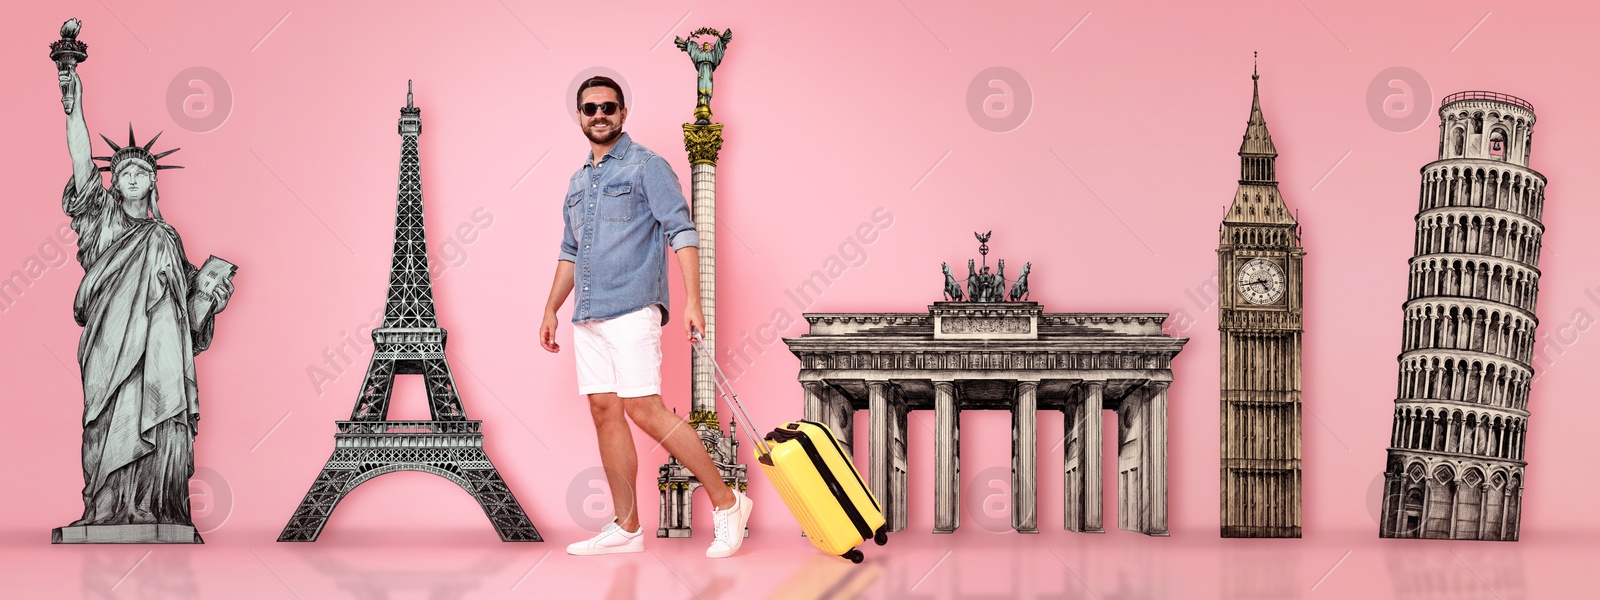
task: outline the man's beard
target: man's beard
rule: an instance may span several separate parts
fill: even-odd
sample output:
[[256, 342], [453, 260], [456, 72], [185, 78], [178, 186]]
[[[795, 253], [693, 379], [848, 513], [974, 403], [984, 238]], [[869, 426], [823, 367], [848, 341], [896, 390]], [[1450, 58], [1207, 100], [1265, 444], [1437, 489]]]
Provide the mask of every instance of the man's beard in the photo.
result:
[[607, 134], [597, 135], [592, 131], [592, 128], [586, 128], [583, 130], [586, 137], [594, 144], [606, 144], [611, 142], [621, 135], [621, 129], [612, 126]]

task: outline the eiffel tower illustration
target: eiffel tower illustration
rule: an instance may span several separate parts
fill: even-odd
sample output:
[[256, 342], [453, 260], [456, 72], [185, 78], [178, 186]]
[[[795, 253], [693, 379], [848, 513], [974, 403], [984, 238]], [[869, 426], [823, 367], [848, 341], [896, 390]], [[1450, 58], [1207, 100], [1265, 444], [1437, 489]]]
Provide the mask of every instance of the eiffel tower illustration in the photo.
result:
[[[398, 122], [402, 145], [393, 256], [383, 326], [373, 330], [374, 352], [355, 408], [348, 421], [336, 421], [335, 450], [277, 540], [315, 542], [338, 502], [358, 485], [383, 474], [405, 470], [433, 473], [459, 485], [476, 498], [503, 541], [543, 541], [484, 451], [481, 421], [467, 420], [445, 354], [446, 330], [437, 326], [426, 249], [417, 141], [421, 130], [420, 109], [414, 106], [409, 81], [406, 105]], [[432, 419], [425, 421], [394, 421], [387, 418], [394, 377], [400, 374], [423, 375]]]

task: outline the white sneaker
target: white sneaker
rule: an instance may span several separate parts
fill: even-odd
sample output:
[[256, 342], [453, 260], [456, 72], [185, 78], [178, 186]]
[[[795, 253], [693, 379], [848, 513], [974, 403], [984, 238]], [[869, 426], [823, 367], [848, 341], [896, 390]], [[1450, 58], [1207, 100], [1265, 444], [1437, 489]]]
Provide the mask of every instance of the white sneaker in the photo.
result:
[[734, 489], [736, 500], [734, 505], [724, 510], [713, 509], [712, 513], [714, 525], [714, 540], [706, 553], [707, 558], [721, 558], [730, 556], [739, 550], [743, 542], [746, 525], [754, 503], [744, 494]]
[[607, 524], [595, 537], [568, 545], [567, 554], [582, 556], [644, 552], [642, 530], [630, 533], [623, 529], [614, 521]]

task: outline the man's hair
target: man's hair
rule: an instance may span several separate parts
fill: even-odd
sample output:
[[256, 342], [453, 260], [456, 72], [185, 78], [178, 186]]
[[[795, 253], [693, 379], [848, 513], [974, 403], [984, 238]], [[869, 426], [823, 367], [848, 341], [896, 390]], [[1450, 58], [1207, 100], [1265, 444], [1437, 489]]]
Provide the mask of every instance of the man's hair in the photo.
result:
[[624, 94], [620, 86], [613, 79], [603, 76], [596, 75], [587, 79], [578, 87], [575, 104], [581, 108], [583, 92], [587, 89], [597, 87], [603, 87], [612, 89], [616, 93], [619, 106], [626, 108]]

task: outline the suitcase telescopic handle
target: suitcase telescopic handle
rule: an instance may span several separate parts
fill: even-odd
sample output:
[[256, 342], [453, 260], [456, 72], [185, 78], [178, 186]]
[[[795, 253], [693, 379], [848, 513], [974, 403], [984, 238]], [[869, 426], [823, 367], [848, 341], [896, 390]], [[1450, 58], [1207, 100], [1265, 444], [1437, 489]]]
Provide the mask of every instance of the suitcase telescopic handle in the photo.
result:
[[705, 349], [700, 331], [695, 330], [691, 333], [693, 338], [692, 345], [697, 353], [712, 366], [713, 371], [712, 380], [718, 389], [734, 408], [738, 415], [746, 421], [746, 433], [757, 444], [763, 455], [771, 454], [770, 448], [764, 440], [753, 433], [757, 428], [752, 421], [739, 400], [737, 394], [732, 391], [731, 383], [716, 361]]

